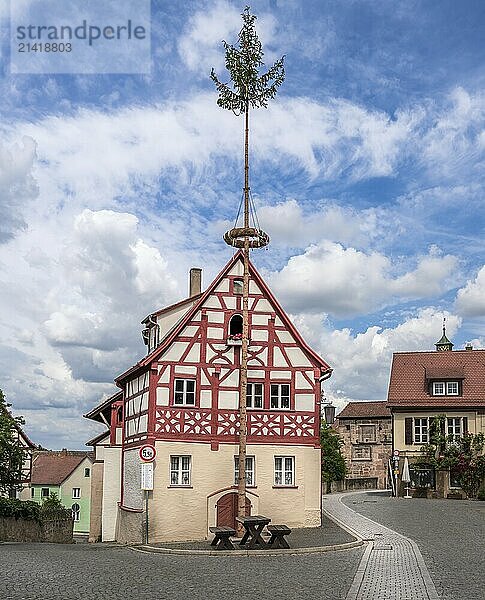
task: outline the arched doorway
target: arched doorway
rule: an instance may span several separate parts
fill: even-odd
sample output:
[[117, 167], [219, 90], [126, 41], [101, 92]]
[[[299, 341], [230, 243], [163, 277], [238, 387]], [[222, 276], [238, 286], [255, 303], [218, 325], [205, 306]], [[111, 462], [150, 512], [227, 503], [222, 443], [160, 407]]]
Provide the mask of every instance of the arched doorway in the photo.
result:
[[[235, 492], [230, 492], [220, 498], [217, 503], [216, 517], [217, 521], [217, 526], [228, 526], [236, 529], [236, 518], [238, 511], [238, 494]], [[246, 496], [246, 517], [251, 514], [251, 501]]]

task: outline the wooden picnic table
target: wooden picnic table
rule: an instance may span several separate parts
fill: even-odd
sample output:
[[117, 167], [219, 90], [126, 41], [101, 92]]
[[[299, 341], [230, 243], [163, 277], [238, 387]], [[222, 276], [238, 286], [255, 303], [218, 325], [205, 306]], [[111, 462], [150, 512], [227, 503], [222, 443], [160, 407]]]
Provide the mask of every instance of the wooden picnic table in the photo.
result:
[[267, 544], [262, 536], [262, 532], [265, 526], [271, 522], [270, 518], [260, 515], [250, 515], [252, 516], [240, 517], [236, 517], [237, 521], [242, 524], [245, 529], [244, 535], [240, 542], [240, 545], [244, 545], [247, 549], [262, 548], [267, 548]]

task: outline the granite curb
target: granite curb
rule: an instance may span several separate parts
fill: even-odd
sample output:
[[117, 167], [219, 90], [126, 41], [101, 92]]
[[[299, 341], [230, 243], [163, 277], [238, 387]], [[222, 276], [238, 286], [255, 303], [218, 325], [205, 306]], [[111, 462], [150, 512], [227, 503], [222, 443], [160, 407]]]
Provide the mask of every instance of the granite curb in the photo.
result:
[[359, 538], [353, 542], [349, 542], [325, 546], [283, 549], [263, 550], [197, 550], [168, 548], [143, 545], [141, 546], [128, 546], [131, 550], [139, 552], [151, 553], [199, 556], [270, 556], [281, 555], [322, 553], [332, 551], [344, 550], [362, 546], [364, 542]]

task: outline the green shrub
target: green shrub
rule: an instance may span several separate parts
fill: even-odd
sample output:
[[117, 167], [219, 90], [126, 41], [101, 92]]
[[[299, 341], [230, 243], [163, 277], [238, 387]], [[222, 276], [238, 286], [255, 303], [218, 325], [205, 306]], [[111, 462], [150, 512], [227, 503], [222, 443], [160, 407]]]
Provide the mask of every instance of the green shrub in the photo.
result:
[[477, 497], [478, 500], [485, 501], [485, 489], [483, 489], [478, 492]]
[[28, 520], [40, 520], [41, 516], [41, 507], [36, 502], [30, 501], [21, 501], [16, 499], [0, 498], [0, 517], [13, 517], [17, 519], [21, 518]]
[[41, 518], [46, 519], [63, 519], [67, 518], [72, 517], [72, 511], [64, 506], [59, 499], [56, 493], [52, 493], [49, 497], [44, 500], [40, 508], [40, 512]]

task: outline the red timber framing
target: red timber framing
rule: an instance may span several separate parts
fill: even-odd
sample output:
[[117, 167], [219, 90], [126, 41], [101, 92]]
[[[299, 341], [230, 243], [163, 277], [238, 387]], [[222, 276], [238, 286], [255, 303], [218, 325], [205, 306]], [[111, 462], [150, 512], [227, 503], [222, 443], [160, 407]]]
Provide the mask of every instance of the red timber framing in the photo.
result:
[[[222, 442], [238, 444], [238, 415], [240, 346], [228, 339], [230, 318], [242, 310], [242, 298], [233, 282], [241, 279], [242, 252], [238, 251], [210, 286], [150, 354], [115, 380], [124, 391], [124, 446], [128, 448], [156, 440], [210, 443], [214, 450]], [[305, 343], [254, 267], [250, 265], [248, 383], [262, 384], [262, 407], [248, 409], [248, 444], [294, 444], [319, 447], [320, 411], [320, 378], [331, 371], [330, 367]], [[187, 380], [179, 385], [179, 393], [175, 399], [175, 383], [176, 379]], [[272, 396], [272, 390], [286, 398], [282, 407], [281, 397]]]

